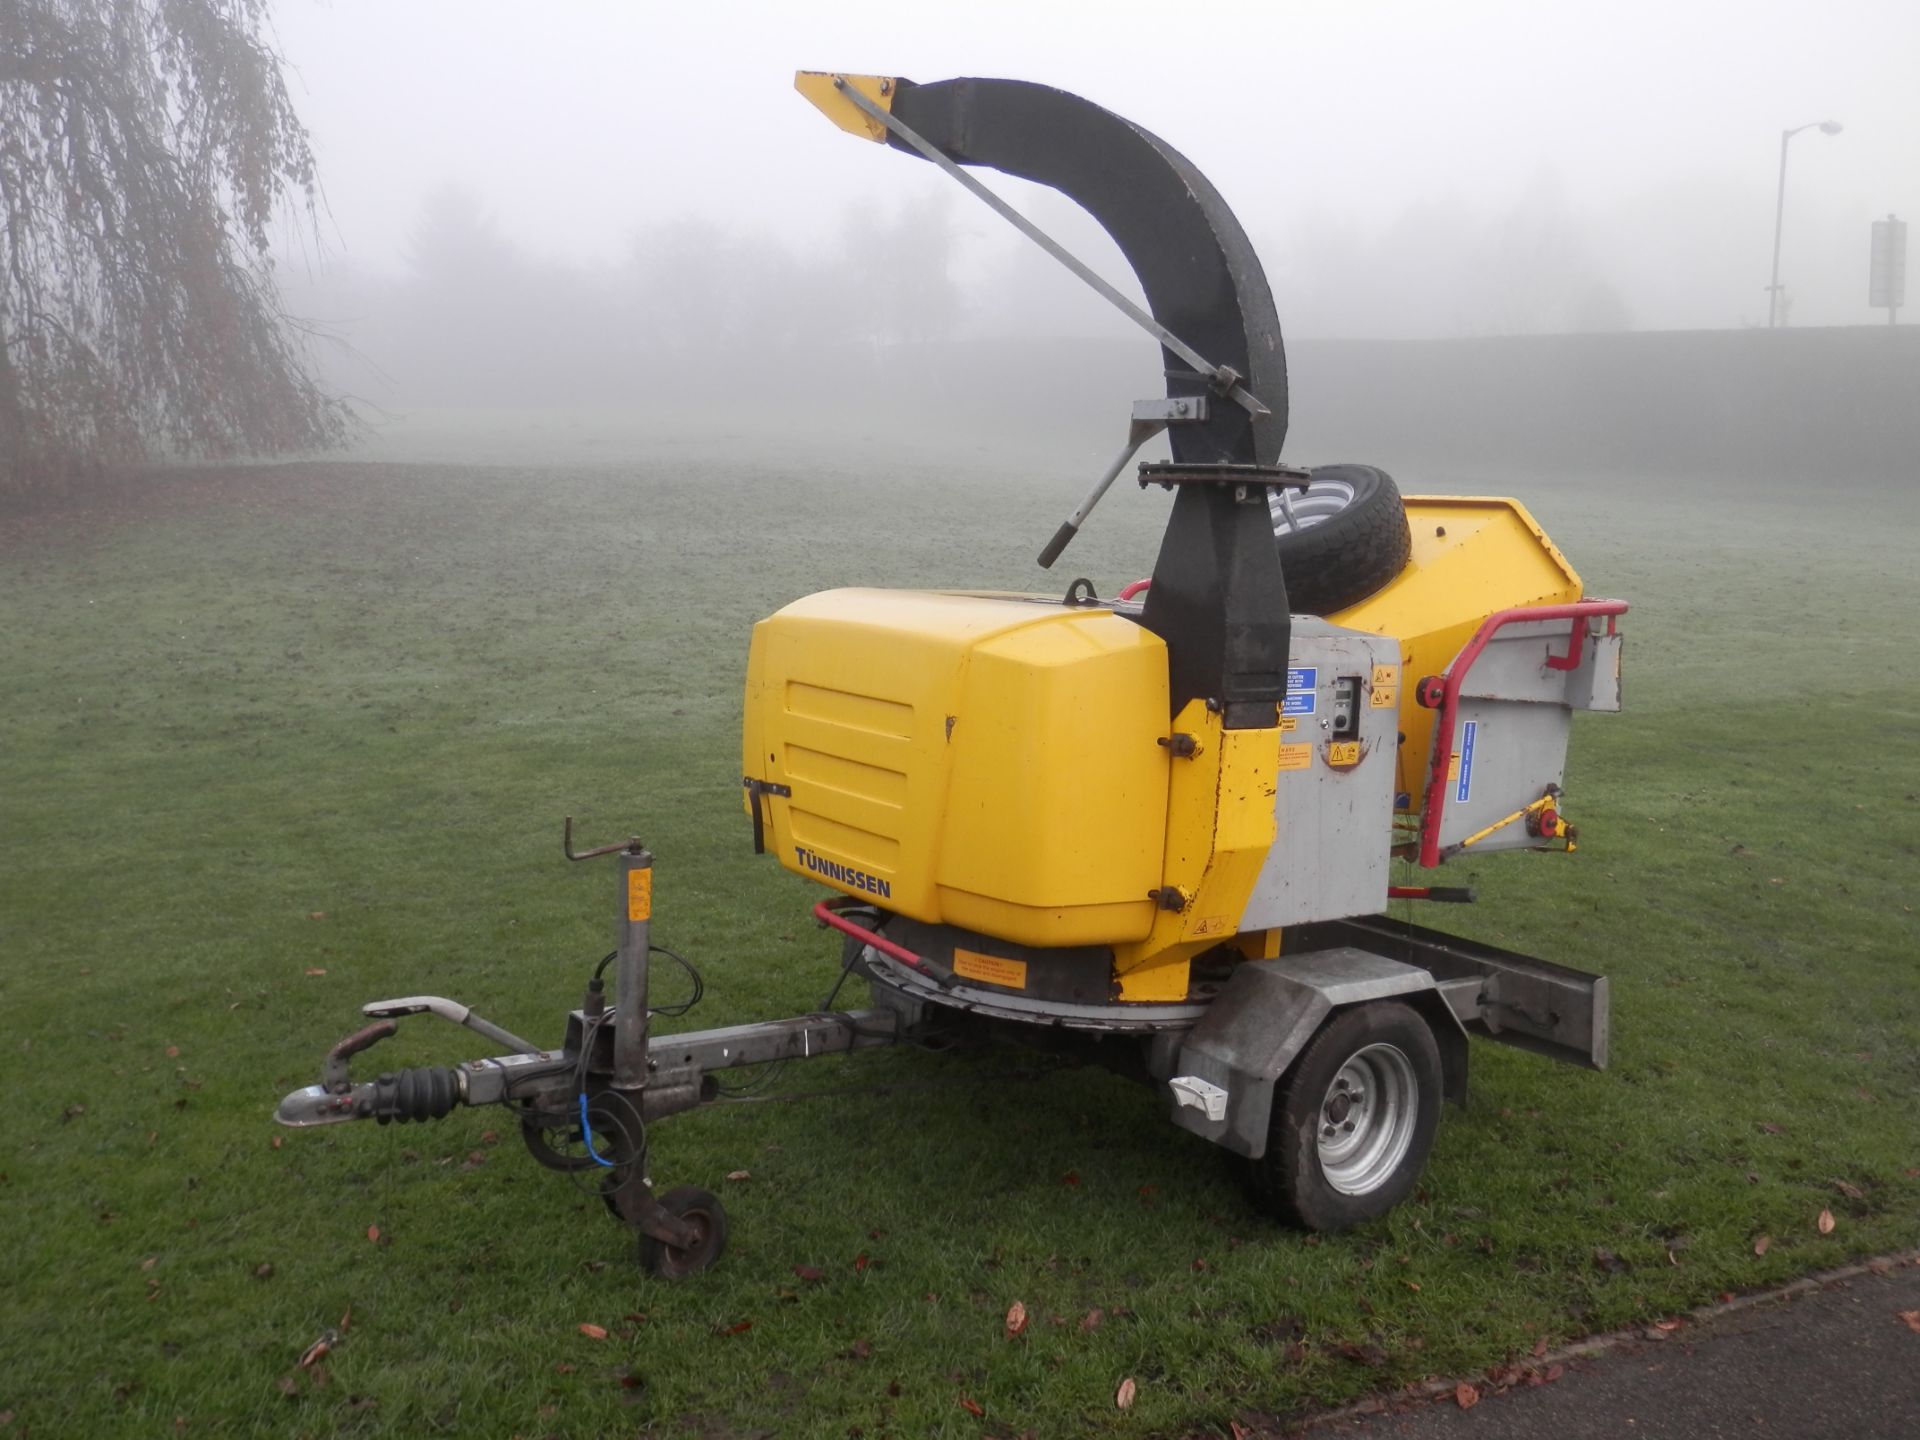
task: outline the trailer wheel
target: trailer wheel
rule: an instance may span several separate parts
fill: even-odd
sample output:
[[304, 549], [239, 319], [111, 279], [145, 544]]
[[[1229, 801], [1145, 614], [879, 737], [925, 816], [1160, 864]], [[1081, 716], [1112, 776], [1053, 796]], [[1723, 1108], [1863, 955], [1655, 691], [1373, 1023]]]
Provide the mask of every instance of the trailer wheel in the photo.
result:
[[696, 1229], [697, 1237], [691, 1246], [681, 1249], [642, 1233], [638, 1239], [639, 1263], [651, 1273], [663, 1279], [679, 1279], [710, 1269], [724, 1252], [728, 1235], [727, 1217], [720, 1201], [712, 1193], [695, 1186], [680, 1186], [659, 1197], [658, 1204]]
[[1314, 1231], [1337, 1231], [1381, 1217], [1411, 1193], [1427, 1161], [1438, 1123], [1444, 1078], [1438, 1044], [1424, 1017], [1397, 1001], [1378, 1001], [1340, 1011], [1325, 1023], [1298, 1058], [1275, 1101], [1265, 1156], [1250, 1165], [1250, 1186], [1256, 1205], [1281, 1219]]
[[1306, 490], [1273, 489], [1269, 504], [1292, 611], [1322, 616], [1346, 608], [1377, 592], [1404, 569], [1411, 554], [1411, 533], [1398, 487], [1385, 471], [1358, 463], [1315, 466]]

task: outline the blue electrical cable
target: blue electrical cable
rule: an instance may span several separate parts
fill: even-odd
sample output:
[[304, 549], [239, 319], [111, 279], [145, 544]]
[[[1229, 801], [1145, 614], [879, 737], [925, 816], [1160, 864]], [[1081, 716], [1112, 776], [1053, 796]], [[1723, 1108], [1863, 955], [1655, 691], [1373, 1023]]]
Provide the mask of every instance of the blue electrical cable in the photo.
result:
[[617, 1168], [616, 1163], [602, 1157], [597, 1151], [588, 1116], [588, 1096], [582, 1091], [578, 1096], [578, 1103], [583, 1141], [588, 1155], [596, 1164], [606, 1168]]

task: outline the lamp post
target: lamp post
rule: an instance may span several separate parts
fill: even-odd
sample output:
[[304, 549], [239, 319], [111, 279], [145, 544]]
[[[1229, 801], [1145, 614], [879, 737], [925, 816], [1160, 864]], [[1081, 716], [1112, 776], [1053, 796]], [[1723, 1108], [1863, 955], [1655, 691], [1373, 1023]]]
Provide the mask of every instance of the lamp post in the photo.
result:
[[1780, 145], [1779, 177], [1776, 204], [1776, 220], [1771, 278], [1769, 288], [1769, 328], [1775, 328], [1781, 288], [1779, 281], [1779, 263], [1784, 202], [1784, 191], [1789, 141], [1796, 135], [1807, 129], [1818, 128], [1823, 134], [1831, 136], [1840, 133], [1843, 127], [1838, 121], [1826, 120], [1783, 130]]

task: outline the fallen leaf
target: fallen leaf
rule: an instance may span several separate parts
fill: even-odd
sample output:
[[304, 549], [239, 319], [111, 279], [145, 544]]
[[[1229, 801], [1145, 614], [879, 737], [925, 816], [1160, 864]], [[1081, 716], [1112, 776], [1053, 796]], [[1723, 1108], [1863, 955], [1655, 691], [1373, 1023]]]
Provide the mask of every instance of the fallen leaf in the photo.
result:
[[308, 919], [316, 921], [326, 919], [326, 912], [322, 911], [308, 912]]
[[1532, 1355], [1536, 1358], [1544, 1357], [1549, 1347], [1547, 1339], [1543, 1336], [1536, 1341], [1532, 1349]]
[[305, 971], [305, 975], [309, 977], [323, 977], [329, 972], [323, 967], [308, 967]]
[[270, 1148], [276, 1150], [282, 1148], [283, 1142], [283, 1137], [275, 1133], [270, 1140]]
[[583, 1322], [578, 1325], [579, 1333], [593, 1340], [603, 1340], [607, 1338], [608, 1331], [599, 1325], [588, 1322]]
[[482, 1143], [490, 1146], [498, 1143], [499, 1137], [498, 1132], [494, 1130], [488, 1130], [483, 1132], [480, 1138]]
[[1079, 1186], [1081, 1182], [1077, 1172], [1069, 1171], [1061, 1177], [1063, 1184], [1071, 1187], [1075, 1187]]
[[554, 1371], [559, 1374], [566, 1375], [576, 1373], [577, 1367], [571, 1363], [565, 1362], [557, 1362], [553, 1367]]
[[1463, 1410], [1470, 1409], [1479, 1403], [1481, 1397], [1479, 1391], [1472, 1385], [1462, 1382], [1455, 1387], [1454, 1398], [1459, 1408]]
[[1204, 1258], [1195, 1258], [1192, 1263], [1192, 1269], [1196, 1272], [1204, 1272], [1209, 1268], [1207, 1262]]
[[1775, 1122], [1759, 1122], [1757, 1128], [1764, 1133], [1772, 1135], [1784, 1135], [1784, 1128]]
[[276, 1380], [276, 1386], [283, 1395], [289, 1397], [295, 1397], [298, 1393], [298, 1383], [292, 1375], [283, 1375]]
[[1757, 1256], [1764, 1256], [1770, 1247], [1771, 1243], [1770, 1235], [1760, 1235], [1753, 1243], [1753, 1253]]
[[381, 1235], [381, 1231], [377, 1223], [369, 1226], [366, 1233], [369, 1241], [375, 1243], [379, 1242]]
[[811, 1283], [820, 1283], [824, 1278], [824, 1272], [817, 1267], [806, 1265], [796, 1265], [792, 1267], [793, 1273], [804, 1282]]
[[271, 1262], [261, 1262], [252, 1272], [254, 1279], [263, 1280], [271, 1277], [274, 1272]]
[[351, 1303], [344, 1312], [337, 1328], [343, 1335], [349, 1331], [351, 1323], [352, 1311]]
[[309, 1369], [326, 1356], [339, 1338], [337, 1332], [327, 1329], [301, 1355], [296, 1362], [299, 1369]]
[[1835, 1178], [1832, 1183], [1836, 1191], [1846, 1198], [1854, 1200], [1864, 1200], [1864, 1193], [1861, 1189], [1846, 1181]]
[[1670, 1333], [1681, 1328], [1684, 1322], [1677, 1318], [1669, 1318], [1654, 1322], [1653, 1328], [1657, 1331], [1664, 1333]]
[[1897, 1317], [1914, 1333], [1920, 1334], [1920, 1309], [1896, 1312]]
[[848, 1354], [852, 1359], [863, 1360], [871, 1358], [872, 1348], [871, 1342], [863, 1338], [855, 1341], [849, 1349]]
[[178, 1046], [171, 1045], [166, 1048], [165, 1055], [171, 1059], [178, 1058], [181, 1052]]
[[1823, 1208], [1816, 1219], [1816, 1227], [1820, 1234], [1829, 1234], [1835, 1229], [1835, 1220], [1830, 1210]]
[[1235, 1420], [1229, 1420], [1229, 1428], [1230, 1440], [1251, 1440], [1253, 1432]]
[[753, 1322], [749, 1320], [743, 1320], [723, 1329], [719, 1333], [724, 1336], [736, 1336], [745, 1333], [753, 1328]]
[[984, 1409], [978, 1402], [969, 1397], [961, 1396], [958, 1401], [959, 1405], [970, 1414], [976, 1417], [984, 1417]]
[[1086, 1314], [1080, 1321], [1079, 1328], [1082, 1333], [1090, 1333], [1098, 1328], [1103, 1323], [1105, 1316], [1104, 1312], [1100, 1307], [1095, 1307]]
[[1418, 1292], [1421, 1290], [1421, 1286], [1418, 1282], [1412, 1281], [1406, 1281], [1405, 1284], [1411, 1291]]
[[150, 1271], [157, 1265], [157, 1256], [149, 1256], [141, 1261], [139, 1268], [143, 1271]]
[[1565, 1366], [1557, 1363], [1549, 1366], [1543, 1373], [1544, 1382], [1551, 1383], [1563, 1377], [1565, 1373]]
[[1024, 1333], [1028, 1325], [1028, 1313], [1022, 1301], [1015, 1299], [1007, 1310], [1004, 1323], [1005, 1332], [1008, 1338], [1017, 1338]]
[[853, 1268], [857, 1271], [865, 1271], [872, 1263], [868, 1255], [864, 1252], [859, 1252], [853, 1262]]
[[1121, 1381], [1116, 1393], [1115, 1402], [1117, 1408], [1123, 1410], [1129, 1409], [1133, 1404], [1137, 1394], [1137, 1384], [1130, 1376]]
[[727, 1172], [725, 1179], [730, 1182], [743, 1182], [751, 1179], [750, 1171], [743, 1169]]

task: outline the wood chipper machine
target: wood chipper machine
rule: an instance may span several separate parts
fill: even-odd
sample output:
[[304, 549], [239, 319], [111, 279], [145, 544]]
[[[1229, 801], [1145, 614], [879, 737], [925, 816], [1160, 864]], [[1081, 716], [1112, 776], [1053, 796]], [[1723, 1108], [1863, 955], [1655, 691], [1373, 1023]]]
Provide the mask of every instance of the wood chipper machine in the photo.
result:
[[[1392, 883], [1467, 852], [1575, 849], [1561, 790], [1571, 711], [1619, 709], [1622, 601], [1585, 599], [1579, 576], [1513, 499], [1404, 497], [1378, 468], [1282, 464], [1288, 389], [1279, 324], [1261, 265], [1234, 215], [1198, 169], [1153, 134], [1080, 98], [1029, 82], [801, 74], [797, 88], [845, 130], [940, 166], [1136, 320], [1162, 348], [1166, 394], [1133, 402], [1125, 446], [1039, 556], [1050, 567], [1142, 444], [1164, 432], [1172, 459], [1138, 465], [1138, 482], [1173, 492], [1152, 576], [1104, 600], [1082, 579], [1051, 595], [837, 589], [799, 599], [754, 627], [746, 674], [741, 799], [755, 849], [828, 890], [813, 914], [842, 936], [841, 973], [869, 983], [867, 1008], [661, 1035], [648, 1010], [654, 858], [638, 840], [580, 852], [617, 870], [618, 938], [554, 1046], [526, 1042], [443, 996], [412, 996], [366, 1005], [369, 1025], [333, 1047], [320, 1082], [281, 1101], [282, 1123], [428, 1121], [461, 1106], [507, 1105], [541, 1164], [598, 1179], [608, 1208], [637, 1232], [641, 1262], [662, 1276], [703, 1270], [724, 1248], [727, 1220], [712, 1194], [689, 1186], [655, 1194], [648, 1127], [716, 1099], [721, 1071], [889, 1045], [991, 1035], [1100, 1060], [1157, 1091], [1173, 1123], [1242, 1157], [1257, 1205], [1299, 1226], [1333, 1231], [1380, 1216], [1411, 1192], [1429, 1154], [1443, 1098], [1466, 1103], [1470, 1033], [1597, 1069], [1608, 1060], [1607, 981], [1388, 916], [1389, 900], [1467, 900], [1465, 890]], [[966, 167], [996, 168], [1061, 190], [1105, 227], [1139, 278], [1145, 310], [1115, 291], [977, 181]], [[511, 1053], [354, 1080], [348, 1061], [422, 1012], [466, 1025]]]

